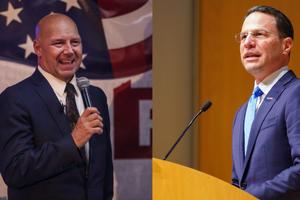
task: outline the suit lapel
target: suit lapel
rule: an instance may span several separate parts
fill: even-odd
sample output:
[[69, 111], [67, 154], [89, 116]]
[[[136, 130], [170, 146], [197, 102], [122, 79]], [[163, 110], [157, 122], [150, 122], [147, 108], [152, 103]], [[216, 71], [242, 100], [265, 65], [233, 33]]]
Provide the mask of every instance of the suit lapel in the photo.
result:
[[239, 178], [241, 178], [242, 174], [242, 172], [244, 165], [244, 157], [245, 159], [244, 152], [244, 122], [245, 114], [247, 106], [247, 103], [245, 103], [240, 110], [240, 111], [237, 117], [238, 117], [237, 120], [238, 124], [236, 125], [238, 126], [237, 133], [237, 138], [238, 148], [237, 152], [233, 152], [236, 153], [237, 153], [238, 160], [237, 161], [238, 167], [236, 168], [236, 172]]
[[276, 101], [277, 101], [279, 97], [286, 87], [286, 84], [290, 82], [295, 76], [293, 72], [289, 71], [275, 84], [265, 98], [257, 112], [251, 128], [250, 134], [245, 161], [243, 171], [243, 175], [248, 164], [255, 145], [256, 140], [258, 136], [260, 129], [264, 121], [264, 120]]
[[55, 121], [61, 131], [62, 136], [63, 135], [67, 133], [71, 133], [71, 129], [70, 129], [68, 121], [64, 113], [62, 106], [56, 96], [53, 90], [48, 82], [37, 69], [31, 77], [32, 82], [34, 86], [34, 90], [36, 91], [38, 95], [45, 104], [54, 121]]

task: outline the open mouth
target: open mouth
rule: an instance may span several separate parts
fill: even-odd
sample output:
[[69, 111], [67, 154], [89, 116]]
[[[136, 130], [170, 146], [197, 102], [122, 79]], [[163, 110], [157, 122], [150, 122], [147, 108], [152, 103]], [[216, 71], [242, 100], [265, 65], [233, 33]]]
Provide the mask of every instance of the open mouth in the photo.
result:
[[250, 52], [246, 53], [243, 57], [244, 59], [257, 58], [261, 56], [259, 53]]
[[60, 60], [59, 63], [65, 65], [73, 64], [75, 61], [75, 59], [71, 59], [73, 60]]

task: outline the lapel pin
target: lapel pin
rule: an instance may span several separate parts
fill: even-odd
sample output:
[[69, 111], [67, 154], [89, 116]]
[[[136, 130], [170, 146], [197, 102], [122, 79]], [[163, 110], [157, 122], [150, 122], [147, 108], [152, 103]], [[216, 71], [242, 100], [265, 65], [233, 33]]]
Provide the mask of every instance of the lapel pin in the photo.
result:
[[266, 97], [266, 100], [270, 100], [269, 101], [273, 100], [273, 97]]

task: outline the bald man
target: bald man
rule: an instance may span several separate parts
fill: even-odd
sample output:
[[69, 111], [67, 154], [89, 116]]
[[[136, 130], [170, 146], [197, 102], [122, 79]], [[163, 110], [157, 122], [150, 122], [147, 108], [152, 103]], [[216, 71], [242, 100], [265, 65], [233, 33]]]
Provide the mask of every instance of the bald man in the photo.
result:
[[[97, 200], [108, 200], [113, 198], [113, 173], [111, 149], [109, 116], [106, 97], [102, 90], [92, 86], [88, 88], [93, 107], [85, 109], [80, 91], [76, 83], [76, 77], [75, 73], [78, 69], [82, 60], [82, 48], [81, 39], [76, 25], [73, 20], [63, 14], [52, 14], [44, 17], [40, 20], [36, 28], [36, 38], [34, 42], [34, 49], [38, 58], [38, 66], [34, 73], [26, 79], [6, 89], [0, 96], [0, 109], [2, 113], [0, 117], [0, 171], [5, 182], [8, 186], [8, 199], [13, 200]], [[69, 108], [72, 103], [73, 101], [73, 109]]]

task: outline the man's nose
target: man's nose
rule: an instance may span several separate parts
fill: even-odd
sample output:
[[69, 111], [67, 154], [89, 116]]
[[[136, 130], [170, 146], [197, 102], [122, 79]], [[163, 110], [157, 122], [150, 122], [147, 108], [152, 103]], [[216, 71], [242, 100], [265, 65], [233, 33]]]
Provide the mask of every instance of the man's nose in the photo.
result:
[[243, 43], [244, 47], [246, 48], [253, 47], [255, 44], [255, 40], [253, 36], [251, 35], [253, 34], [248, 34], [245, 39]]
[[64, 51], [63, 52], [67, 54], [71, 54], [75, 52], [74, 51], [72, 45], [70, 43], [66, 43], [64, 46], [64, 50], [63, 48]]

